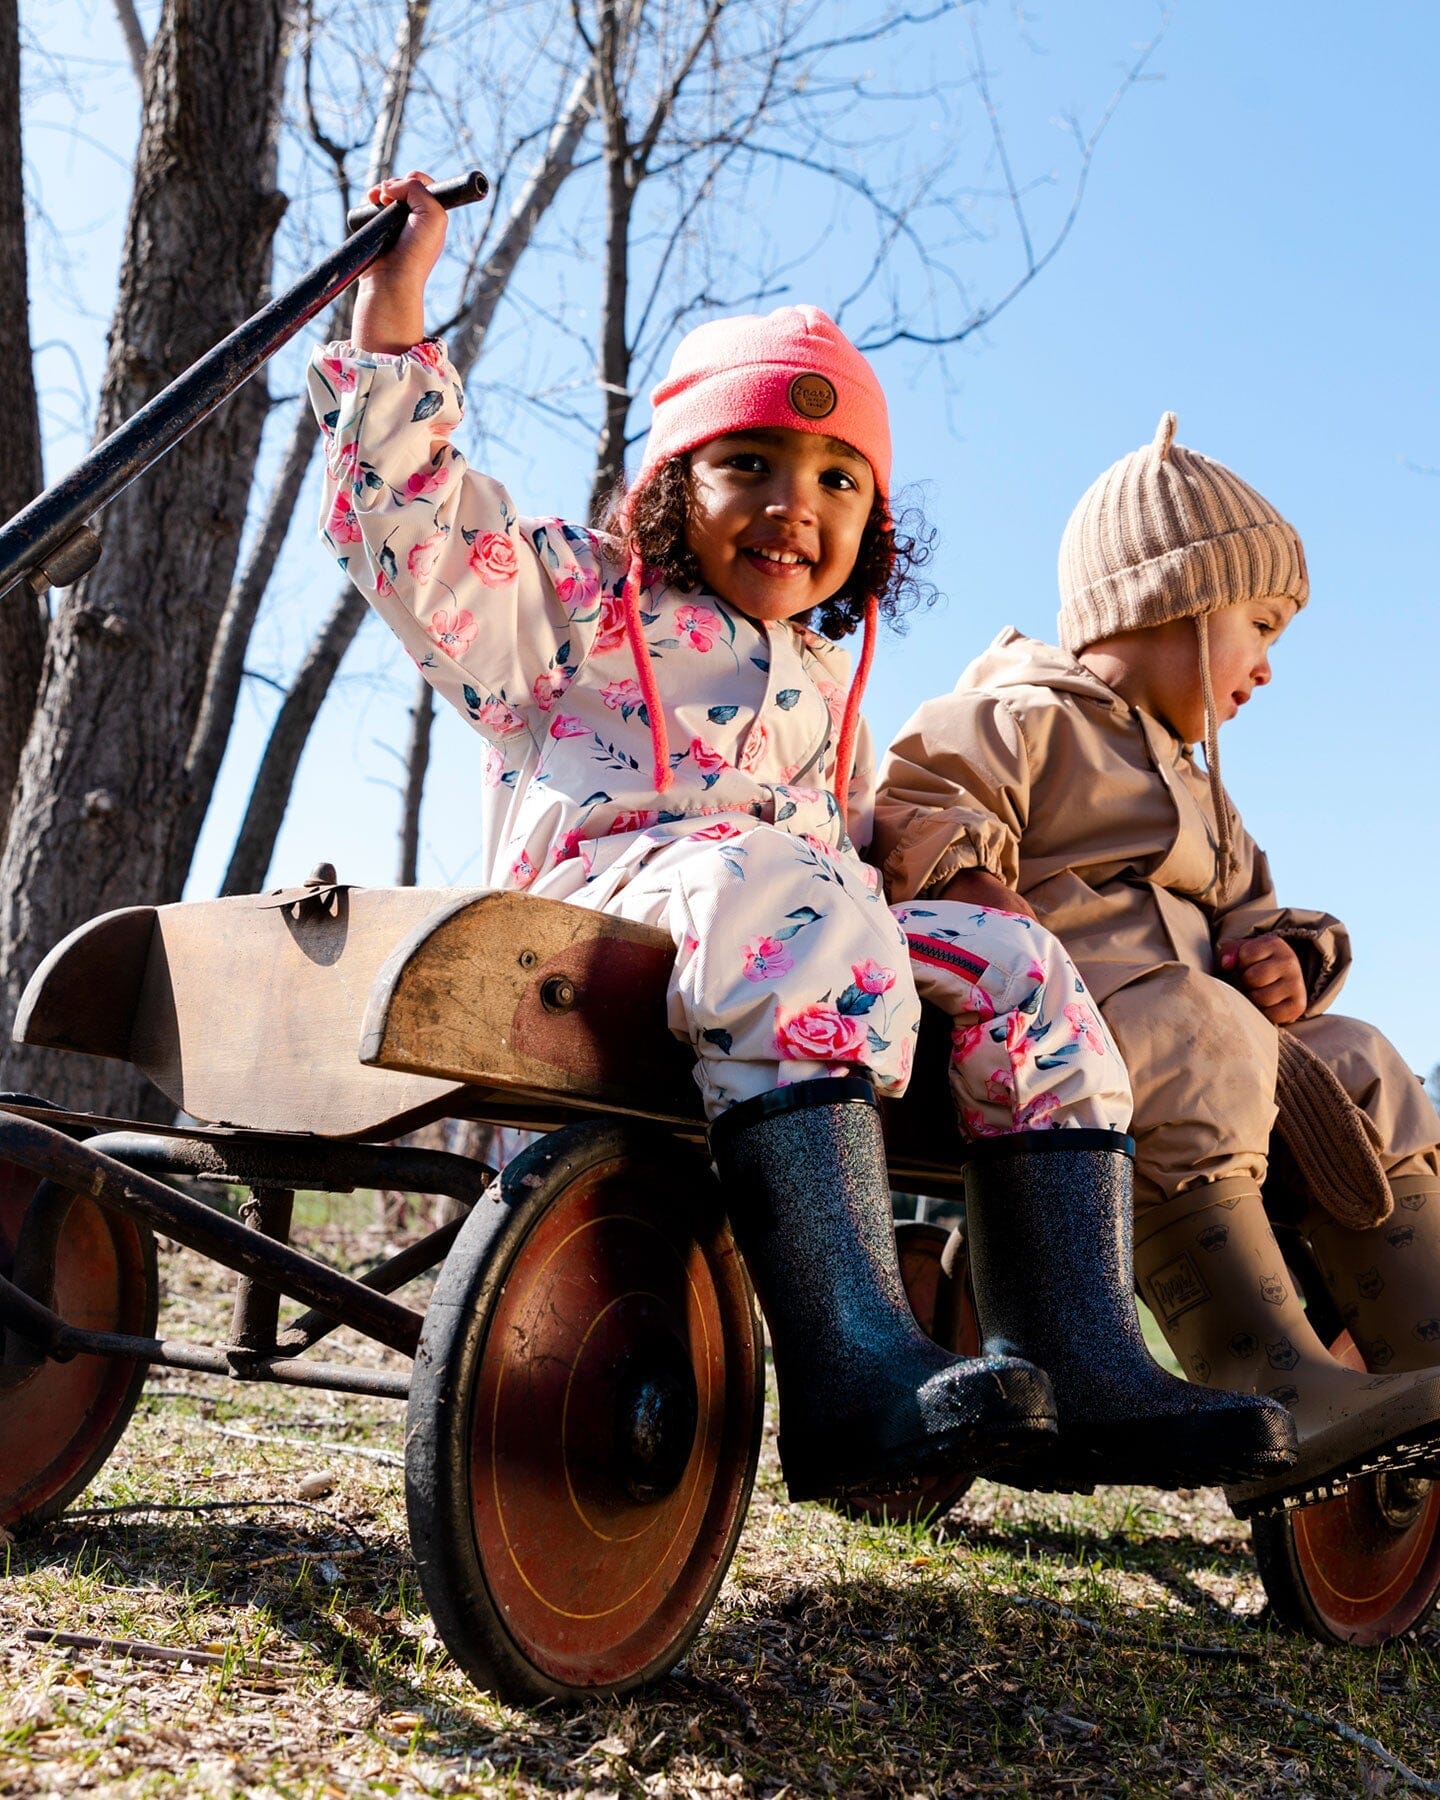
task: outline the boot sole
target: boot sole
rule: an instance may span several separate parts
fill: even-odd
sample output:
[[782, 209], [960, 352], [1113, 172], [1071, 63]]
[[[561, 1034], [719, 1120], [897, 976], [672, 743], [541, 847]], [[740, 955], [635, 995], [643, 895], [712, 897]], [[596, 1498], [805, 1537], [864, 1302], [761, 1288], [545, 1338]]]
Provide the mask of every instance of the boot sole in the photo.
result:
[[899, 1445], [882, 1457], [870, 1461], [863, 1471], [839, 1469], [826, 1474], [807, 1471], [793, 1479], [786, 1473], [787, 1496], [793, 1502], [846, 1499], [876, 1494], [901, 1495], [936, 1475], [961, 1476], [980, 1474], [999, 1457], [1028, 1460], [1032, 1455], [1042, 1455], [1054, 1441], [1057, 1428], [1054, 1413], [1042, 1413], [1030, 1418], [1013, 1418], [1003, 1427], [985, 1424], [961, 1426], [913, 1445]]
[[[1027, 1459], [1053, 1442], [1058, 1428], [1051, 1387], [1043, 1373], [1020, 1365], [994, 1374], [977, 1392], [970, 1416], [958, 1415], [948, 1424], [938, 1423], [924, 1435], [872, 1450], [862, 1463], [838, 1460], [834, 1451], [848, 1436], [841, 1423], [824, 1440], [796, 1446], [793, 1440], [781, 1442], [781, 1463], [791, 1501], [841, 1499], [857, 1495], [900, 1492], [934, 1475], [972, 1475], [998, 1460]], [[860, 1443], [879, 1435], [856, 1420], [853, 1436]]]
[[[1145, 1442], [1146, 1428], [1140, 1420], [1121, 1427], [1079, 1423], [1064, 1425], [1053, 1451], [1020, 1468], [993, 1468], [990, 1477], [1027, 1491], [1090, 1494], [1099, 1486], [1146, 1486], [1165, 1490], [1252, 1482], [1281, 1475], [1295, 1465], [1295, 1449], [1287, 1418], [1263, 1414], [1194, 1416], [1165, 1424], [1184, 1430], [1184, 1445], [1161, 1447]], [[1121, 1428], [1127, 1434], [1124, 1443], [1106, 1441]]]
[[1440, 1479], [1440, 1419], [1415, 1431], [1405, 1433], [1388, 1444], [1358, 1453], [1320, 1474], [1288, 1477], [1259, 1484], [1251, 1482], [1225, 1486], [1225, 1496], [1235, 1515], [1241, 1519], [1292, 1510], [1338, 1497], [1352, 1481], [1376, 1474], [1414, 1471]]

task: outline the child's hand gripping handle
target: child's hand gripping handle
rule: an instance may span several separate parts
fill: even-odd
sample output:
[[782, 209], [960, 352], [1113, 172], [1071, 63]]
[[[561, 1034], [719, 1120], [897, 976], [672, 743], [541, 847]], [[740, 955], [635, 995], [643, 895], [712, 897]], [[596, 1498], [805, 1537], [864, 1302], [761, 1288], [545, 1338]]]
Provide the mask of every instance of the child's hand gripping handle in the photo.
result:
[[[369, 207], [350, 214], [351, 236], [288, 289], [239, 326], [85, 456], [79, 464], [0, 528], [0, 597], [24, 582], [36, 593], [75, 582], [99, 559], [101, 541], [86, 521], [183, 438], [309, 321], [394, 247], [410, 215], [410, 207], [399, 200], [384, 209]], [[489, 190], [485, 176], [478, 172], [435, 185], [434, 195], [447, 209], [483, 198]]]
[[[472, 171], [467, 174], [434, 184], [427, 184], [434, 199], [447, 210], [484, 199], [490, 190], [487, 178], [481, 171]], [[347, 215], [347, 230], [352, 234], [374, 219], [387, 208], [368, 202], [350, 209]], [[404, 201], [395, 201], [390, 206], [398, 221], [410, 210]]]

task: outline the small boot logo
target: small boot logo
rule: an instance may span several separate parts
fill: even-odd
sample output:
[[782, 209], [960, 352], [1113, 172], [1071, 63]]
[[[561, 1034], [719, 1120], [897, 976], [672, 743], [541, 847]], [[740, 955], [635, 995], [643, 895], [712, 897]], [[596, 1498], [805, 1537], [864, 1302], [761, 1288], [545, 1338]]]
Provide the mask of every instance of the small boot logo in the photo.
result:
[[1422, 1209], [1426, 1204], [1429, 1196], [1423, 1193], [1412, 1193], [1398, 1196], [1398, 1204], [1403, 1208], [1412, 1212]]
[[1299, 1354], [1287, 1336], [1266, 1343], [1266, 1357], [1271, 1367], [1285, 1371], [1293, 1369], [1299, 1361]]
[[1173, 1324], [1186, 1312], [1210, 1299], [1210, 1292], [1189, 1253], [1183, 1253], [1155, 1271], [1148, 1283], [1151, 1304], [1167, 1324]]
[[1385, 1338], [1377, 1337], [1364, 1347], [1365, 1360], [1372, 1368], [1383, 1369], [1393, 1360], [1394, 1350]]
[[1399, 1249], [1405, 1248], [1413, 1243], [1415, 1233], [1413, 1227], [1399, 1226], [1386, 1233], [1386, 1241], [1392, 1248]]
[[1432, 1343], [1440, 1339], [1440, 1318], [1431, 1317], [1416, 1324], [1414, 1328], [1414, 1334], [1421, 1342]]
[[1360, 1271], [1356, 1278], [1357, 1289], [1362, 1296], [1368, 1299], [1376, 1299], [1386, 1285], [1376, 1265], [1370, 1268]]
[[1267, 1303], [1277, 1306], [1283, 1304], [1287, 1296], [1285, 1286], [1278, 1276], [1268, 1275], [1262, 1278], [1260, 1285], [1261, 1295]]
[[1193, 1359], [1191, 1367], [1195, 1379], [1202, 1384], [1207, 1382], [1211, 1371], [1211, 1364], [1202, 1354]]
[[1344, 1323], [1353, 1330], [1359, 1319], [1360, 1309], [1357, 1302], [1348, 1302], [1341, 1308], [1341, 1316]]
[[1199, 1246], [1208, 1252], [1215, 1252], [1224, 1247], [1228, 1240], [1228, 1227], [1221, 1225], [1211, 1225], [1201, 1232], [1198, 1239]]
[[1298, 1390], [1289, 1385], [1283, 1385], [1268, 1390], [1269, 1396], [1287, 1407], [1293, 1407], [1299, 1400]]
[[1240, 1360], [1250, 1360], [1256, 1355], [1260, 1347], [1258, 1338], [1252, 1333], [1241, 1332], [1230, 1338], [1228, 1347], [1232, 1355]]

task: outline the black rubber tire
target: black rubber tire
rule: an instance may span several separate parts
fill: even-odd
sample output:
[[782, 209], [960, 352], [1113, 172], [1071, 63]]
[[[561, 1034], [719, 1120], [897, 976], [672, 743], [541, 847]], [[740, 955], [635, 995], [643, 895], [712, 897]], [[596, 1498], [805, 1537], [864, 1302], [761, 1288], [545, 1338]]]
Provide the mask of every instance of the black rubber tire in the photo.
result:
[[[421, 1585], [443, 1641], [474, 1684], [509, 1701], [578, 1700], [630, 1691], [666, 1673], [679, 1660], [706, 1617], [734, 1555], [753, 1485], [763, 1425], [764, 1347], [758, 1312], [709, 1167], [693, 1149], [638, 1123], [596, 1121], [553, 1132], [513, 1159], [474, 1210], [442, 1266], [418, 1348], [407, 1409], [406, 1509]], [[614, 1483], [614, 1468], [596, 1463], [594, 1441], [571, 1457], [571, 1437], [605, 1442], [601, 1427], [589, 1423], [615, 1395], [630, 1331], [637, 1359], [673, 1317], [665, 1308], [678, 1293], [690, 1309], [704, 1308], [703, 1357], [688, 1351], [700, 1411], [681, 1476], [657, 1498], [629, 1489], [615, 1502], [634, 1531], [593, 1532], [595, 1481]], [[565, 1609], [534, 1584], [608, 1580], [607, 1556], [632, 1570], [650, 1518], [660, 1519], [638, 1587], [608, 1612]], [[589, 1620], [632, 1618], [637, 1597], [650, 1611], [622, 1641], [574, 1645]], [[528, 1568], [510, 1537], [568, 1491]], [[614, 1263], [614, 1298], [589, 1297], [567, 1266], [605, 1282]], [[565, 1398], [557, 1432], [544, 1407], [563, 1376]], [[515, 1417], [536, 1428], [516, 1456]], [[671, 1254], [684, 1252], [684, 1284], [667, 1274]], [[586, 1253], [570, 1249], [593, 1225], [599, 1228]], [[588, 1351], [604, 1321], [610, 1347]], [[665, 1538], [683, 1498], [681, 1525]]]

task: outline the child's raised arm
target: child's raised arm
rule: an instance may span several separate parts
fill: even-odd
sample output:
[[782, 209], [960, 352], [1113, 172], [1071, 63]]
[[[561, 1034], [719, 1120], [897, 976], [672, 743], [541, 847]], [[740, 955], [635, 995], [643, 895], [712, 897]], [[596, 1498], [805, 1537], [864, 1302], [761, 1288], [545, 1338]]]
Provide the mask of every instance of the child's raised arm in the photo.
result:
[[408, 176], [384, 181], [367, 191], [369, 200], [380, 205], [405, 200], [410, 210], [395, 246], [373, 264], [359, 280], [351, 338], [357, 348], [371, 353], [402, 354], [424, 339], [424, 287], [443, 249], [447, 226], [447, 213], [428, 191], [432, 178], [414, 170]]

